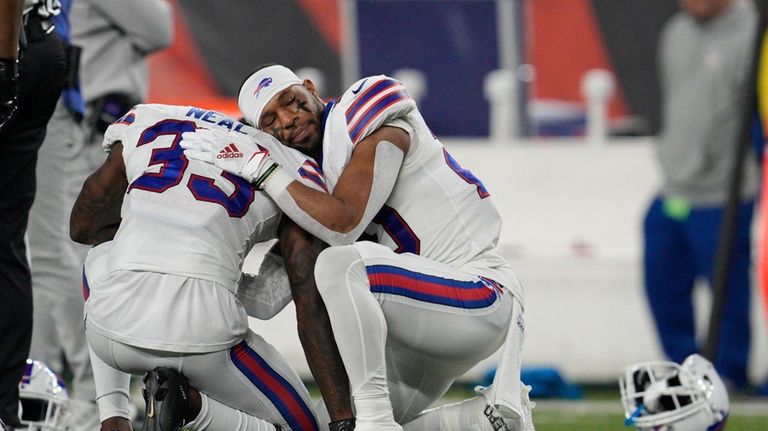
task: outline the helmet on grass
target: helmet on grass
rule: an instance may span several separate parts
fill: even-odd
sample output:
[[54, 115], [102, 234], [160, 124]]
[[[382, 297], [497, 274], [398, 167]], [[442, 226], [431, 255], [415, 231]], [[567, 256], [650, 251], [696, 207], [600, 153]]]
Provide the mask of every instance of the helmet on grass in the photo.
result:
[[680, 365], [673, 362], [646, 362], [627, 367], [619, 380], [621, 397], [625, 412], [625, 425], [635, 427], [642, 431], [715, 431], [724, 429], [729, 412], [729, 400], [726, 388], [711, 362], [697, 354], [692, 354]]
[[19, 385], [20, 407], [20, 416], [22, 427], [18, 430], [43, 431], [67, 431], [66, 419], [70, 411], [70, 401], [68, 392], [62, 379], [42, 362], [28, 359], [25, 370]]

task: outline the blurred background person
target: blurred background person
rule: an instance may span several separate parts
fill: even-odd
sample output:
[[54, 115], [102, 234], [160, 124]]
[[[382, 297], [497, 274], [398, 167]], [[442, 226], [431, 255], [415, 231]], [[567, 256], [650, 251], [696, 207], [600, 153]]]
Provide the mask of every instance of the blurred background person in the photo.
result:
[[18, 426], [19, 384], [29, 352], [32, 327], [32, 293], [30, 273], [24, 240], [29, 211], [34, 199], [35, 189], [35, 168], [38, 150], [46, 135], [46, 125], [52, 113], [64, 83], [66, 64], [63, 46], [53, 27], [52, 17], [60, 12], [58, 0], [36, 1], [7, 0], [0, 3], [0, 332], [2, 339], [0, 346], [0, 420], [10, 427]]
[[[663, 350], [672, 361], [680, 363], [688, 356], [700, 350], [695, 331], [693, 292], [697, 281], [704, 280], [711, 286], [721, 225], [728, 196], [728, 190], [747, 92], [758, 12], [751, 0], [680, 0], [681, 10], [669, 20], [660, 38], [659, 63], [662, 92], [662, 125], [657, 152], [663, 183], [660, 194], [653, 199], [644, 219], [644, 271], [646, 292]], [[747, 383], [747, 364], [750, 348], [750, 277], [751, 257], [750, 232], [758, 178], [755, 155], [750, 151], [744, 170], [737, 232], [728, 280], [726, 301], [720, 330], [718, 355], [713, 361], [729, 387], [741, 390]]]
[[15, 0], [2, 3], [3, 8], [0, 12], [0, 108], [0, 128], [14, 117], [18, 109], [18, 46], [21, 23], [23, 1]]
[[40, 150], [37, 171], [38, 193], [30, 214], [28, 234], [30, 248], [34, 303], [34, 324], [30, 357], [44, 362], [61, 374], [65, 365], [72, 374], [72, 398], [91, 402], [90, 406], [81, 402], [71, 421], [74, 430], [97, 429], [99, 422], [95, 402], [95, 389], [83, 322], [83, 300], [81, 290], [81, 269], [88, 247], [73, 242], [68, 235], [70, 211], [86, 177], [100, 165], [106, 156], [100, 144], [106, 127], [134, 105], [146, 100], [149, 83], [147, 56], [168, 46], [172, 41], [173, 18], [170, 6], [163, 0], [139, 0], [128, 2], [116, 0], [64, 0], [63, 6], [69, 13], [71, 29], [63, 22], [57, 25], [69, 43], [67, 32], [71, 34], [70, 56], [75, 64], [79, 55], [79, 86], [75, 74], [70, 73], [68, 88], [62, 95], [48, 127], [48, 136]]

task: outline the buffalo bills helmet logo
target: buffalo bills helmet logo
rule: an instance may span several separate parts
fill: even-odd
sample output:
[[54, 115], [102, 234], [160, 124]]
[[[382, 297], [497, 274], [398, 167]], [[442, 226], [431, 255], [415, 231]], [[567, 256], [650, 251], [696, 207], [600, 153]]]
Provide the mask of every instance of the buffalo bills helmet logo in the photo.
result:
[[253, 95], [257, 98], [260, 91], [264, 88], [269, 86], [272, 82], [273, 81], [271, 77], [268, 77], [261, 80], [257, 87], [254, 91]]

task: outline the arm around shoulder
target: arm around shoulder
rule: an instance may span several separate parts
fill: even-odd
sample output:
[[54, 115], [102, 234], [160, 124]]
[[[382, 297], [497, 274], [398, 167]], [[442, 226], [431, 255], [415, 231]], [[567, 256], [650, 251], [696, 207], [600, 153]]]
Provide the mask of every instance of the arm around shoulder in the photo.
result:
[[332, 194], [319, 191], [291, 178], [279, 171], [274, 176], [278, 180], [268, 179], [265, 183], [264, 189], [289, 218], [308, 232], [332, 246], [351, 244], [356, 241], [387, 200], [395, 184], [403, 160], [409, 149], [410, 141], [409, 134], [402, 129], [388, 126], [381, 128], [357, 144], [348, 163], [344, 169]]

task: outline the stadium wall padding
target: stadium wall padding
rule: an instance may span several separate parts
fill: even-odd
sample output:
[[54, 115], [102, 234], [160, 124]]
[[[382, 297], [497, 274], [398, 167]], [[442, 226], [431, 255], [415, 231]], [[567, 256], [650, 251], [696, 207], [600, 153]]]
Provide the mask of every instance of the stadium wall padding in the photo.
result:
[[[200, 100], [200, 104], [229, 98], [229, 109], [236, 108], [233, 99], [244, 76], [257, 65], [274, 62], [295, 68], [315, 67], [325, 74], [325, 98], [337, 98], [349, 83], [341, 83], [339, 0], [230, 0], [226, 2], [212, 2], [208, 0], [168, 0], [175, 7], [176, 39], [172, 48], [150, 57], [152, 82], [150, 100], [168, 103]], [[488, 72], [499, 67], [496, 0], [417, 1], [413, 0], [356, 0], [361, 75], [391, 73], [400, 68], [413, 67], [425, 73], [428, 79], [427, 95], [421, 102], [422, 112], [438, 136], [485, 136], [488, 132], [488, 106], [483, 93], [483, 81]], [[528, 61], [536, 68], [536, 79], [530, 86], [531, 101], [552, 99], [581, 104], [580, 80], [589, 68], [611, 69], [617, 77], [617, 92], [609, 107], [610, 117], [638, 116], [649, 125], [648, 131], [655, 132], [658, 127], [658, 88], [655, 64], [656, 43], [663, 23], [677, 8], [677, 2], [665, 0], [572, 0], [557, 2], [526, 0], [526, 27], [518, 32], [524, 36]]]
[[309, 15], [313, 8], [304, 9], [302, 1], [289, 0], [229, 0], [225, 2], [212, 2], [208, 0], [180, 0], [183, 17], [187, 22], [199, 51], [222, 94], [228, 96], [235, 96], [244, 77], [254, 68], [265, 63], [279, 63], [291, 68], [316, 67], [326, 74], [326, 87], [329, 95], [337, 95], [340, 90], [340, 65], [336, 43], [327, 39], [328, 32], [314, 24], [318, 22]]

